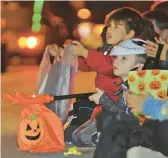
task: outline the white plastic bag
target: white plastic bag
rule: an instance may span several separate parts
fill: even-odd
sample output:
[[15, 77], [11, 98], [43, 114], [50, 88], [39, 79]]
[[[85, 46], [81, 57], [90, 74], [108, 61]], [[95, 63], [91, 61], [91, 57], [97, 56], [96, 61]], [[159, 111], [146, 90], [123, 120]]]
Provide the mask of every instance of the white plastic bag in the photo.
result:
[[[72, 55], [72, 45], [70, 44], [66, 47], [63, 58], [59, 61], [54, 62], [56, 63], [51, 64], [50, 61], [50, 55], [49, 48], [46, 48], [40, 67], [38, 75], [37, 82], [36, 92], [39, 94], [49, 94], [54, 96], [67, 95], [72, 93], [74, 79], [77, 74], [78, 64], [78, 59]], [[46, 105], [47, 107], [59, 116], [63, 123], [63, 125], [66, 121], [68, 113], [70, 107], [71, 99], [66, 99], [68, 100], [56, 100]]]

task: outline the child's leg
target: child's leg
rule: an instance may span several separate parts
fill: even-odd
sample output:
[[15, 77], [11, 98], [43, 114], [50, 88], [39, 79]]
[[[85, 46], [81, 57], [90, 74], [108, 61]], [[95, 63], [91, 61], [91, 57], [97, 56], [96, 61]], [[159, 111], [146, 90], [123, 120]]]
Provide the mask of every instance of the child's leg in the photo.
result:
[[92, 134], [97, 131], [96, 124], [96, 122], [95, 122], [90, 119], [81, 126], [74, 131], [72, 135], [72, 139], [74, 144], [80, 147], [91, 146], [92, 144]]

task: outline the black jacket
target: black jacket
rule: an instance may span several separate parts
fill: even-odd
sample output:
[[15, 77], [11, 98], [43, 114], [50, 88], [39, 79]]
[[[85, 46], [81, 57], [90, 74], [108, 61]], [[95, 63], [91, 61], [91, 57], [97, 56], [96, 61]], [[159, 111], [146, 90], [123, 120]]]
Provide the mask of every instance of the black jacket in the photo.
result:
[[142, 146], [147, 147], [152, 149], [153, 147], [152, 136], [152, 132], [145, 129], [141, 126], [139, 124], [139, 120], [133, 116], [126, 115], [125, 113], [121, 112], [121, 113], [116, 112], [110, 113], [112, 112], [106, 112], [102, 113], [101, 118], [99, 116], [98, 125], [100, 120], [102, 119], [107, 121], [102, 121], [104, 122], [98, 143], [94, 154], [94, 158], [126, 158], [126, 154], [128, 149], [132, 147], [141, 145]]

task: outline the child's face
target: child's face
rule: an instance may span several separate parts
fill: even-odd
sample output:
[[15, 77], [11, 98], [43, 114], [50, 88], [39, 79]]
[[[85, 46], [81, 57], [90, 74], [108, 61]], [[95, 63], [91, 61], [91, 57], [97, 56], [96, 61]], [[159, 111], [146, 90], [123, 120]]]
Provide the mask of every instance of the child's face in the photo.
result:
[[[107, 30], [106, 37], [107, 43], [110, 44], [114, 45], [124, 40], [129, 39], [129, 38], [126, 32], [125, 25], [121, 23], [117, 24], [113, 21], [112, 20], [109, 24], [109, 26]], [[132, 38], [131, 36], [130, 38]]]
[[134, 63], [136, 63], [136, 55], [129, 55], [125, 56], [116, 56], [113, 64], [113, 68], [115, 76], [118, 76], [123, 78], [128, 76], [129, 71], [137, 66], [138, 65]]

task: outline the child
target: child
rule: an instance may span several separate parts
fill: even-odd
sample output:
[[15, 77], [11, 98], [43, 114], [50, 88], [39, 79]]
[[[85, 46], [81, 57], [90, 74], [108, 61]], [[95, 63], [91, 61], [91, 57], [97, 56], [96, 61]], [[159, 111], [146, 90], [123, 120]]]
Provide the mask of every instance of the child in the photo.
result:
[[[106, 37], [107, 43], [112, 45], [113, 46], [114, 46], [118, 43], [124, 40], [129, 39], [135, 36], [142, 36], [146, 39], [152, 40], [155, 36], [155, 33], [152, 24], [145, 20], [141, 17], [140, 13], [130, 8], [121, 8], [115, 10], [108, 15], [105, 22], [108, 27], [107, 30]], [[116, 101], [118, 98], [118, 96], [113, 94], [119, 89], [119, 85], [115, 84], [121, 82], [121, 79], [116, 77], [113, 72], [113, 64], [114, 58], [109, 56], [104, 56], [103, 53], [98, 53], [98, 51], [96, 50], [89, 50], [89, 51], [82, 46], [79, 42], [75, 41], [73, 43], [73, 55], [79, 56], [79, 70], [86, 71], [84, 72], [91, 71], [96, 71], [97, 73], [95, 84], [97, 87], [105, 91], [109, 96], [111, 98]], [[86, 137], [78, 142], [82, 142], [81, 143], [77, 143], [78, 137], [79, 138], [81, 138], [78, 134], [86, 133], [82, 126], [81, 130], [77, 129], [73, 134], [74, 143], [79, 146], [89, 146], [93, 143], [91, 143], [91, 139], [92, 131], [97, 131], [96, 127], [95, 129], [91, 128], [91, 132], [88, 131], [88, 134], [86, 134], [88, 139], [86, 141]], [[96, 124], [93, 120], [89, 120], [91, 125]], [[88, 123], [87, 126], [89, 126]]]
[[154, 26], [155, 31], [159, 34], [160, 38], [155, 40], [155, 42], [147, 41], [147, 45], [145, 46], [148, 54], [149, 54], [151, 63], [149, 65], [150, 68], [152, 65], [152, 61], [156, 56], [156, 54], [159, 48], [159, 44], [163, 45], [162, 51], [162, 55], [167, 56], [167, 57], [164, 61], [161, 57], [160, 60], [162, 61], [159, 61], [158, 68], [164, 69], [167, 70], [168, 68], [168, 32], [167, 28], [168, 30], [168, 14], [160, 10], [148, 11], [144, 13], [143, 12], [143, 16], [152, 22]]
[[[155, 33], [153, 27], [151, 23], [143, 19], [139, 13], [129, 8], [121, 8], [112, 12], [107, 16], [106, 21], [107, 27], [108, 25], [106, 40], [107, 38], [107, 43], [111, 43], [114, 46], [121, 41], [131, 38], [135, 36], [142, 36], [142, 35], [147, 39], [151, 39], [155, 37]], [[116, 90], [114, 91], [114, 87], [111, 85], [114, 85], [114, 82], [119, 82], [114, 80], [113, 67], [113, 65], [114, 57], [109, 56], [105, 56], [102, 54], [94, 50], [88, 50], [83, 47], [79, 42], [75, 41], [73, 43], [73, 54], [79, 56], [84, 57], [79, 60], [80, 61], [84, 61], [86, 66], [87, 63], [88, 71], [90, 67], [91, 69], [97, 72], [97, 81], [101, 82], [100, 83], [99, 85], [96, 84], [97, 87], [103, 90], [108, 94], [110, 98], [114, 98]], [[95, 123], [91, 120], [88, 121], [90, 122], [83, 125], [76, 130], [74, 132], [72, 136], [73, 138], [73, 142], [78, 146], [92, 146], [91, 137], [93, 131], [95, 131], [96, 133]], [[84, 70], [84, 65], [82, 65], [79, 61], [79, 68]], [[89, 127], [89, 125], [93, 126], [94, 127]], [[110, 90], [113, 90], [113, 91], [110, 92]], [[92, 129], [95, 128], [94, 130]]]
[[142, 45], [147, 42], [139, 39], [133, 39], [131, 40], [127, 40], [122, 42], [112, 49], [111, 53], [115, 58], [113, 65], [114, 69], [113, 71], [116, 76], [120, 76], [122, 78], [123, 82], [121, 86], [121, 90], [119, 93], [119, 99], [117, 102], [111, 99], [108, 94], [101, 90], [97, 88], [97, 92], [93, 95], [88, 98], [97, 104], [101, 104], [104, 110], [98, 117], [98, 124], [101, 123], [101, 133], [100, 137], [94, 156], [96, 158], [100, 158], [104, 157], [109, 158], [113, 157], [118, 158], [126, 158], [126, 152], [129, 147], [141, 145], [148, 143], [148, 139], [144, 139], [143, 133], [138, 122], [129, 110], [126, 103], [125, 97], [123, 93], [127, 88], [125, 84], [123, 83], [127, 81], [127, 78], [129, 71], [135, 68], [141, 70], [146, 60], [147, 56], [144, 48]]

